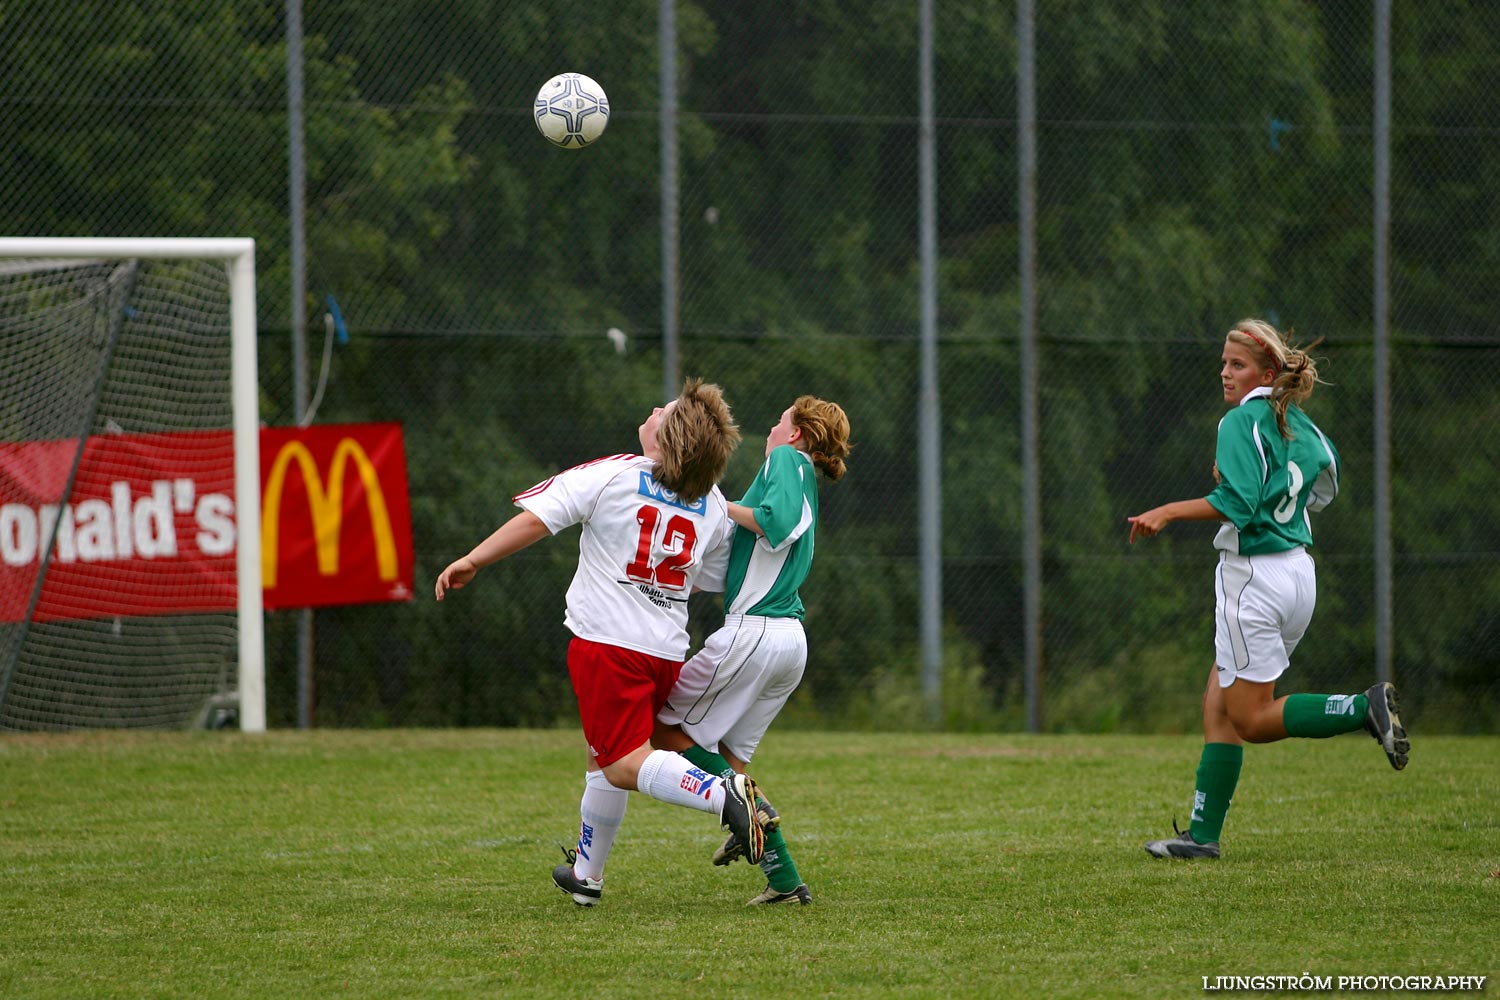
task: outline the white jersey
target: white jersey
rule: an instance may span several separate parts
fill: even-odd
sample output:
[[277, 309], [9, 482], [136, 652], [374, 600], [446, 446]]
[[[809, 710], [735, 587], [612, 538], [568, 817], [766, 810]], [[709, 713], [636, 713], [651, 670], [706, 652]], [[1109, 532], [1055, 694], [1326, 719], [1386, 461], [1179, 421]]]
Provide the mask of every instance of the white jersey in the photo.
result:
[[614, 455], [569, 469], [514, 497], [515, 504], [538, 517], [553, 535], [570, 525], [582, 523], [579, 565], [566, 596], [566, 626], [578, 637], [679, 661], [684, 659], [688, 650], [687, 601], [693, 589], [722, 590], [733, 524], [728, 517], [727, 502], [717, 487], [694, 504], [686, 504], [652, 478], [653, 460], [637, 455]]

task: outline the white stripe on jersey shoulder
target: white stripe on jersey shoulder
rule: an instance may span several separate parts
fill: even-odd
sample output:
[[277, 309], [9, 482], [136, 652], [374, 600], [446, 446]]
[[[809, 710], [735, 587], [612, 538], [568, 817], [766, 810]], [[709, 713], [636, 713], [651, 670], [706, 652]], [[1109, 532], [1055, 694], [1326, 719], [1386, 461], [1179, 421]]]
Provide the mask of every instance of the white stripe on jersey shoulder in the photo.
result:
[[[1262, 463], [1262, 480], [1263, 484], [1268, 481], [1269, 473], [1269, 466], [1266, 456], [1264, 443], [1259, 432], [1258, 422], [1251, 422], [1252, 438]], [[1249, 391], [1240, 401], [1238, 406], [1243, 406], [1255, 399], [1266, 398], [1269, 404], [1269, 398], [1272, 394], [1271, 388], [1267, 386], [1259, 386]]]
[[1263, 484], [1267, 482], [1269, 477], [1269, 465], [1266, 456], [1264, 443], [1259, 432], [1259, 425], [1253, 422], [1251, 426], [1252, 438], [1262, 465], [1262, 480]]
[[766, 551], [773, 552], [781, 552], [803, 537], [813, 525], [813, 516], [810, 504], [807, 499], [803, 497], [798, 523], [779, 545], [772, 545], [764, 535], [759, 535], [756, 540], [756, 545]]
[[1313, 428], [1324, 448], [1330, 462], [1329, 468], [1332, 470], [1335, 481], [1337, 483], [1338, 471], [1338, 461], [1337, 456], [1323, 432], [1314, 423]]
[[1304, 515], [1309, 511], [1320, 511], [1325, 508], [1337, 497], [1339, 490], [1339, 474], [1337, 457], [1330, 443], [1319, 427], [1313, 424], [1313, 428], [1324, 448], [1330, 462], [1317, 476], [1310, 490], [1308, 500], [1304, 508]]
[[[797, 457], [801, 459], [801, 463], [799, 468], [804, 468], [812, 465], [812, 460], [810, 455], [805, 451], [793, 445], [785, 444], [773, 449], [773, 453], [783, 448], [788, 448], [792, 450]], [[771, 457], [768, 453], [762, 467], [764, 469], [768, 469], [771, 461]]]

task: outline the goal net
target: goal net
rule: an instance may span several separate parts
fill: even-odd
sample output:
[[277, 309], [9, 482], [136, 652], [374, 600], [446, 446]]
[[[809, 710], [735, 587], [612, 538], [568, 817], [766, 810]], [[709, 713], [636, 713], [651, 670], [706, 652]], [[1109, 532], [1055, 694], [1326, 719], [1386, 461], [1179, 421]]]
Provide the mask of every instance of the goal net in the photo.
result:
[[4, 239], [0, 245], [0, 730], [64, 730], [86, 728], [179, 728], [235, 722], [246, 731], [264, 730], [253, 240], [243, 239]]

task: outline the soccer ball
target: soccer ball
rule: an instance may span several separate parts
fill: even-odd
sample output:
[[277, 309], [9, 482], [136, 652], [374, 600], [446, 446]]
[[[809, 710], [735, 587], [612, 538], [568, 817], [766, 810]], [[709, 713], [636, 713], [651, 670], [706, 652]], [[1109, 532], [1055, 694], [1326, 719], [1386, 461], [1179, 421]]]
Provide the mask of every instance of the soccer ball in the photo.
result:
[[564, 73], [553, 77], [542, 86], [536, 97], [534, 115], [538, 129], [550, 141], [565, 148], [581, 148], [598, 139], [608, 124], [610, 109], [607, 95], [597, 82], [584, 74]]

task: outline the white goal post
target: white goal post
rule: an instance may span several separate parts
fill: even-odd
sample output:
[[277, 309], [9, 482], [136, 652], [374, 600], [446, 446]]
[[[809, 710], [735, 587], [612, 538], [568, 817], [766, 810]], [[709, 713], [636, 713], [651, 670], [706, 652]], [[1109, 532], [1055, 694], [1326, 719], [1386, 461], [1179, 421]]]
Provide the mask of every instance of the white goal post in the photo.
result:
[[[202, 262], [222, 264], [227, 279], [228, 373], [198, 377], [199, 381], [182, 390], [185, 399], [210, 390], [223, 396], [223, 381], [228, 380], [229, 391], [224, 413], [232, 415], [233, 475], [232, 525], [228, 518], [230, 500], [220, 497], [223, 509], [218, 510], [220, 530], [217, 543], [223, 555], [226, 582], [228, 575], [227, 547], [233, 543], [235, 593], [220, 615], [233, 620], [236, 635], [229, 639], [227, 629], [219, 628], [216, 640], [226, 646], [223, 671], [232, 672], [237, 696], [232, 706], [241, 731], [263, 732], [266, 725], [261, 569], [259, 439], [254, 240], [246, 238], [0, 238], [0, 273], [19, 282], [19, 286], [0, 295], [0, 352], [6, 355], [0, 365], [0, 386], [14, 398], [26, 394], [38, 400], [32, 410], [21, 414], [19, 403], [6, 409], [9, 401], [0, 401], [0, 447], [35, 450], [49, 438], [76, 439], [59, 443], [84, 454], [84, 442], [106, 419], [111, 432], [118, 426], [127, 436], [133, 429], [129, 415], [113, 417], [101, 409], [98, 401], [112, 366], [131, 365], [143, 373], [134, 384], [143, 397], [156, 396], [154, 413], [139, 422], [147, 439], [153, 430], [182, 431], [174, 436], [187, 439], [204, 429], [215, 431], [214, 420], [219, 422], [218, 441], [228, 440], [219, 411], [206, 406], [198, 424], [172, 423], [186, 404], [178, 401], [175, 386], [189, 377], [178, 372], [178, 357], [185, 357], [188, 349], [173, 346], [174, 325], [206, 341], [205, 333], [220, 334], [225, 317], [207, 295], [180, 311], [170, 303], [177, 283], [192, 285], [169, 271], [150, 306], [137, 306], [130, 296], [136, 289], [136, 273], [142, 262], [183, 262], [182, 267], [204, 268]], [[114, 483], [115, 489], [125, 486], [123, 503], [116, 503], [113, 515], [97, 513], [98, 532], [87, 539], [81, 528], [77, 536], [64, 538], [58, 527], [60, 523], [84, 522], [87, 515], [66, 504], [79, 471], [79, 458], [73, 457], [66, 489], [57, 500], [36, 505], [11, 504], [7, 519], [0, 516], [0, 550], [9, 558], [0, 569], [10, 570], [16, 604], [25, 605], [27, 611], [16, 623], [16, 649], [20, 651], [39, 609], [49, 560], [60, 559], [59, 577], [74, 566], [60, 563], [91, 558], [82, 548], [85, 542], [96, 545], [112, 529], [118, 539], [135, 538], [136, 556], [141, 555], [143, 531], [149, 541], [154, 526], [158, 531], [155, 544], [164, 548], [163, 536], [175, 547], [177, 538], [162, 523], [178, 516], [193, 505], [192, 480], [178, 479], [148, 485], [148, 495], [133, 500], [126, 482]], [[32, 657], [45, 665], [43, 680], [34, 683], [28, 696], [44, 706], [50, 699], [63, 704], [87, 705], [91, 713], [97, 705], [107, 706], [99, 712], [106, 721], [97, 722], [92, 715], [41, 710], [20, 728], [78, 728], [91, 725], [160, 726], [176, 724], [169, 717], [119, 705], [131, 699], [151, 699], [153, 687], [166, 692], [169, 684], [158, 677], [143, 679], [153, 655], [146, 639], [124, 656], [118, 690], [91, 678], [73, 680], [94, 658], [90, 650], [101, 650], [108, 641], [110, 628], [121, 635], [121, 618], [112, 621], [90, 623], [93, 633], [81, 652], [70, 652], [64, 639]], [[106, 278], [69, 278], [69, 272], [83, 273], [85, 263], [102, 266], [130, 263], [130, 273], [118, 305], [91, 307], [96, 317], [112, 311], [112, 329], [102, 337], [97, 318], [94, 329], [79, 333], [68, 328], [66, 316], [55, 321], [34, 319], [38, 311], [60, 313], [79, 308], [68, 304], [73, 291], [64, 288], [68, 279], [103, 286]], [[119, 326], [150, 324], [150, 343], [139, 359], [110, 357], [117, 344], [123, 344]], [[109, 340], [97, 357], [78, 362], [77, 374], [52, 374], [59, 366], [104, 340]], [[63, 412], [80, 430], [58, 433], [51, 428], [67, 425], [67, 421], [35, 418], [35, 407], [50, 407]], [[16, 657], [0, 662], [0, 710], [4, 710], [5, 688], [12, 683]], [[160, 658], [170, 660], [174, 654], [185, 660], [195, 654], [169, 634]], [[121, 540], [118, 552], [111, 550], [108, 556], [93, 555], [104, 566], [109, 558], [132, 554], [129, 540]], [[199, 688], [172, 689], [169, 696], [180, 702], [189, 697], [199, 697]], [[107, 511], [108, 499], [91, 500], [97, 512]], [[134, 414], [133, 406], [109, 404], [121, 414]], [[175, 387], [169, 392], [156, 392], [152, 387], [158, 384]], [[138, 585], [124, 572], [125, 590]], [[128, 479], [128, 472], [111, 472], [116, 478]], [[26, 347], [51, 338], [48, 346]], [[158, 496], [149, 496], [150, 485], [158, 487]], [[228, 663], [233, 652], [237, 650], [237, 663]], [[17, 460], [23, 472], [29, 459]], [[130, 387], [108, 391], [127, 394]], [[74, 402], [69, 392], [88, 402]], [[45, 397], [55, 393], [59, 399], [49, 402]], [[65, 544], [70, 552], [56, 556]], [[149, 407], [154, 402], [148, 398], [140, 405]], [[47, 625], [39, 624], [34, 631], [43, 631]], [[200, 389], [200, 383], [210, 383], [207, 390]], [[0, 728], [4, 728], [5, 717], [0, 715]], [[217, 356], [211, 363], [223, 366]], [[229, 676], [220, 679], [227, 688]], [[182, 361], [184, 372], [191, 362]]]

